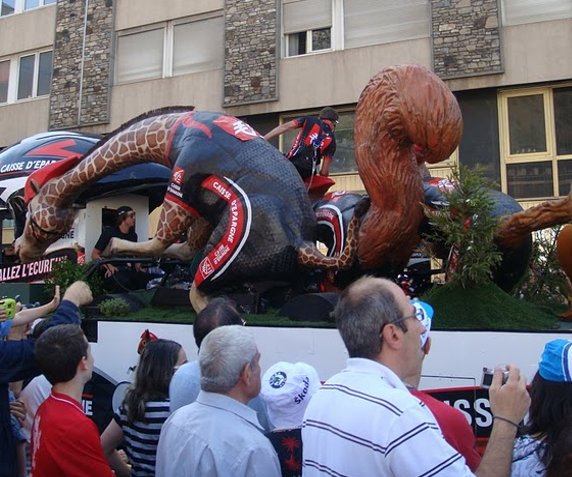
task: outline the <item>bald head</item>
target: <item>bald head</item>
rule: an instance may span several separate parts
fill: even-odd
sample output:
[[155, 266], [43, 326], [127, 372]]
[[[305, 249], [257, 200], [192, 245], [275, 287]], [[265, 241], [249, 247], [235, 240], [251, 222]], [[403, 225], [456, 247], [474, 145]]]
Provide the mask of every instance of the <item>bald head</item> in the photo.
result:
[[197, 316], [193, 327], [193, 331], [197, 347], [200, 348], [203, 340], [211, 331], [221, 326], [234, 325], [241, 325], [242, 321], [240, 315], [233, 302], [226, 298], [222, 297], [218, 297], [211, 300], [208, 304]]
[[404, 302], [407, 303], [407, 298], [401, 289], [394, 283], [386, 279], [370, 277], [363, 277], [356, 281], [342, 293], [334, 312], [337, 327], [347, 349], [350, 357], [374, 359], [381, 353], [382, 341], [380, 337], [380, 333], [383, 326], [388, 323], [395, 322], [405, 330], [403, 323], [397, 322], [402, 316], [403, 312], [401, 308]]

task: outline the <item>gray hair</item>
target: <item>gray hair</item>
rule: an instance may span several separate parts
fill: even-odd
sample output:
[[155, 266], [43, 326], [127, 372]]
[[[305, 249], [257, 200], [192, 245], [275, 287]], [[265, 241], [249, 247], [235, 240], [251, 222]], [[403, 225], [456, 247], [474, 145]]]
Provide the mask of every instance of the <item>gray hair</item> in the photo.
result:
[[208, 392], [227, 393], [238, 383], [240, 375], [246, 364], [253, 364], [258, 351], [254, 338], [251, 332], [242, 326], [236, 325], [230, 325], [217, 328], [210, 332], [203, 341], [199, 353], [199, 363], [201, 375], [201, 389]]
[[[348, 351], [350, 357], [355, 357], [373, 359], [381, 352], [382, 344], [380, 334], [384, 325], [401, 319], [401, 314], [394, 297], [387, 285], [393, 283], [388, 280], [367, 276], [359, 279], [346, 289], [342, 293], [334, 311], [337, 328]], [[402, 322], [395, 323], [406, 330]]]

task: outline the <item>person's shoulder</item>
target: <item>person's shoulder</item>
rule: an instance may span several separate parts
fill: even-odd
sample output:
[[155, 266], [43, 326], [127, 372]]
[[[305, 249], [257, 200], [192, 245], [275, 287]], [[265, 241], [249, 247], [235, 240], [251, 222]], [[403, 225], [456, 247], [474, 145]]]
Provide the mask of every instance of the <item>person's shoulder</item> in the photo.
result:
[[528, 435], [524, 435], [516, 438], [514, 442], [513, 449], [513, 460], [518, 460], [527, 458], [533, 456], [540, 447], [542, 447], [543, 443], [541, 440], [535, 439]]
[[147, 401], [145, 404], [145, 412], [147, 417], [151, 417], [156, 416], [154, 417], [166, 416], [170, 415], [170, 403], [168, 399], [167, 400], [155, 401]]
[[180, 389], [197, 388], [197, 393], [198, 391], [197, 385], [200, 385], [200, 369], [198, 365], [198, 361], [194, 361], [186, 363], [179, 367], [172, 377], [170, 385], [170, 392], [176, 392]]

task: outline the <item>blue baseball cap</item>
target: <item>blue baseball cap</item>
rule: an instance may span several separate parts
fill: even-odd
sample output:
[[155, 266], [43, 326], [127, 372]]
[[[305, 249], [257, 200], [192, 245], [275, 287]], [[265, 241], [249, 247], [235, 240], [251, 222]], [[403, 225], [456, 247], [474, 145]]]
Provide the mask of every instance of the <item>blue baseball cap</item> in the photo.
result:
[[413, 299], [410, 303], [414, 306], [416, 313], [420, 313], [421, 319], [418, 320], [424, 325], [425, 331], [421, 336], [421, 346], [423, 347], [427, 341], [430, 333], [432, 321], [434, 315], [434, 311], [433, 307], [429, 304], [425, 302], [421, 301], [417, 299]]
[[564, 339], [556, 339], [547, 343], [541, 356], [539, 367], [539, 375], [546, 380], [556, 382], [572, 382], [572, 341]]

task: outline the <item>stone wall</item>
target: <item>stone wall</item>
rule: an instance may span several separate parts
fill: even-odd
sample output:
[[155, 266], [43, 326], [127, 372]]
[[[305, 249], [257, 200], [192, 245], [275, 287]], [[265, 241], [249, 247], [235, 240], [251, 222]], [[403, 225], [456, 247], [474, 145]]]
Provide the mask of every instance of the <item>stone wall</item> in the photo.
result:
[[431, 0], [432, 20], [433, 58], [434, 71], [442, 78], [447, 79], [498, 73], [503, 73], [503, 63], [501, 51], [500, 22], [500, 13], [498, 0]]
[[268, 101], [277, 100], [277, 40], [278, 16], [280, 0], [226, 0], [225, 13], [225, 54], [224, 77], [224, 106], [230, 106]]
[[[50, 129], [70, 128], [109, 122], [109, 108], [111, 84], [113, 29], [113, 0], [58, 0], [57, 6], [52, 85], [50, 99], [50, 116], [49, 125]], [[86, 3], [88, 11], [85, 16]]]

